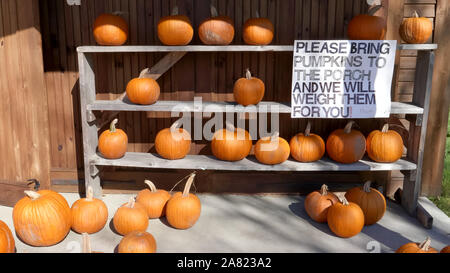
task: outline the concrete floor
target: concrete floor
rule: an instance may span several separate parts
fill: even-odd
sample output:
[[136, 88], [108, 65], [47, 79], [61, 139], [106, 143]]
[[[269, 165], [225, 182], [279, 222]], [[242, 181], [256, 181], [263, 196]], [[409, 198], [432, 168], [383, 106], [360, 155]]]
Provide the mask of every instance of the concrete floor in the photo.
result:
[[[365, 227], [361, 233], [351, 238], [343, 239], [336, 236], [331, 232], [326, 224], [319, 224], [309, 219], [303, 207], [304, 197], [294, 196], [263, 196], [199, 194], [202, 204], [202, 213], [199, 220], [190, 230], [177, 230], [172, 228], [162, 219], [150, 220], [148, 230], [156, 239], [158, 252], [298, 252], [394, 252], [399, 246], [410, 241], [422, 241], [426, 236], [430, 236], [432, 240], [432, 246], [438, 249], [450, 244], [450, 218], [438, 210], [433, 210], [436, 211], [433, 229], [429, 230], [423, 228], [417, 220], [407, 215], [401, 206], [389, 201], [387, 210], [384, 216], [377, 224]], [[93, 251], [114, 252], [122, 237], [111, 230], [110, 223], [116, 209], [122, 204], [128, 201], [130, 195], [122, 194], [105, 195], [104, 200], [109, 210], [109, 219], [107, 225], [99, 232], [90, 236]], [[18, 253], [43, 252], [80, 252], [81, 235], [71, 231], [63, 242], [51, 247], [31, 247], [16, 239], [16, 247]], [[12, 207], [0, 207], [0, 219], [7, 223], [9, 227], [13, 230], [12, 215]], [[79, 194], [64, 194], [70, 205], [79, 198]]]

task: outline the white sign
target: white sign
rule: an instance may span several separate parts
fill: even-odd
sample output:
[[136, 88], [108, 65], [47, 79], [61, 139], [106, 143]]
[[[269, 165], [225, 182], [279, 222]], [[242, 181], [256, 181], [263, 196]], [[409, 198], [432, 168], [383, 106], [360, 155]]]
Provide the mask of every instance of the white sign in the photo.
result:
[[391, 85], [395, 60], [396, 46], [396, 40], [296, 40], [294, 44], [292, 84], [291, 95], [291, 118], [384, 118], [389, 117], [391, 104]]

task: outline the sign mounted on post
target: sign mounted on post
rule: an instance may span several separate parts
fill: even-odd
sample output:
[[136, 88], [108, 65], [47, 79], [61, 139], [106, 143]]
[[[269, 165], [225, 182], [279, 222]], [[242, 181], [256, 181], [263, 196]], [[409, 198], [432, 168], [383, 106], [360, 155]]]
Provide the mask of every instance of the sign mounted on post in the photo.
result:
[[396, 40], [296, 40], [294, 44], [292, 84], [291, 95], [291, 118], [384, 118], [389, 117], [391, 104], [391, 85], [395, 60], [396, 46]]

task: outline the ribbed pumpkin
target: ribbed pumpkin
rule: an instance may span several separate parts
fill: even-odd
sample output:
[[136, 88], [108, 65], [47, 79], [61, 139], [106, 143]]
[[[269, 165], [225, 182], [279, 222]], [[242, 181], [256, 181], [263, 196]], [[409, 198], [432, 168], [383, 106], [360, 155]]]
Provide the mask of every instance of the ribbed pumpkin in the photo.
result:
[[260, 162], [264, 164], [272, 165], [279, 164], [285, 161], [289, 158], [290, 152], [290, 148], [288, 142], [284, 139], [279, 136], [279, 132], [277, 132], [272, 136], [260, 138], [255, 145], [255, 149], [254, 151], [256, 159]]
[[170, 199], [171, 195], [165, 190], [157, 189], [155, 185], [149, 180], [145, 180], [145, 184], [147, 184], [150, 189], [141, 190], [138, 194], [136, 198], [136, 202], [142, 205], [146, 210], [149, 218], [153, 219], [155, 218], [159, 218], [165, 215], [166, 205], [167, 201]]
[[110, 46], [116, 46], [123, 45], [127, 41], [128, 33], [128, 24], [121, 16], [112, 14], [100, 14], [96, 19], [94, 23], [93, 30], [93, 34], [96, 41], [99, 45]]
[[363, 134], [359, 130], [352, 129], [353, 121], [347, 123], [344, 129], [338, 129], [332, 132], [329, 136], [326, 143], [326, 150], [330, 158], [338, 162], [347, 164], [356, 162], [362, 159], [365, 153], [366, 144], [366, 140]]
[[86, 198], [82, 198], [73, 203], [71, 208], [72, 222], [72, 229], [79, 233], [86, 233], [90, 234], [95, 233], [99, 231], [104, 227], [107, 222], [108, 218], [108, 210], [104, 202], [101, 200], [93, 197], [93, 190], [91, 186], [88, 186], [86, 194]]
[[102, 253], [104, 252], [94, 251], [92, 250], [89, 235], [89, 234], [85, 232], [83, 233], [82, 234], [82, 253], [90, 253], [88, 254], [95, 253]]
[[428, 236], [422, 243], [416, 243], [414, 242], [406, 243], [396, 250], [396, 253], [438, 253], [438, 251], [429, 245], [431, 245], [431, 240]]
[[155, 253], [157, 248], [156, 240], [154, 238], [150, 233], [146, 232], [137, 231], [133, 231], [122, 238], [119, 244], [118, 249], [118, 253]]
[[403, 141], [401, 136], [397, 132], [393, 130], [389, 130], [389, 124], [385, 124], [381, 131], [377, 130], [372, 131], [368, 136], [366, 142], [366, 148], [368, 156], [373, 160], [377, 162], [387, 163], [394, 162], [401, 158], [403, 151]]
[[348, 202], [345, 197], [341, 197], [339, 201], [341, 201], [334, 204], [328, 209], [327, 218], [328, 225], [333, 233], [340, 237], [347, 238], [351, 237], [359, 233], [363, 229], [364, 225], [364, 214], [360, 207], [356, 203]]
[[148, 105], [154, 104], [159, 98], [160, 94], [160, 87], [156, 80], [151, 77], [150, 70], [147, 68], [142, 70], [138, 78], [134, 78], [127, 83], [126, 89], [126, 93], [129, 100], [135, 104]]
[[122, 235], [126, 235], [133, 231], [145, 231], [148, 226], [148, 215], [143, 205], [136, 203], [134, 198], [132, 196], [129, 201], [118, 208], [113, 218], [113, 222], [114, 228], [118, 233]]
[[189, 44], [193, 37], [193, 33], [194, 33], [192, 25], [188, 17], [184, 15], [178, 15], [178, 7], [175, 7], [172, 12], [170, 16], [166, 16], [161, 18], [158, 23], [157, 29], [158, 37], [163, 44], [171, 46], [180, 46]]
[[182, 128], [176, 128], [180, 125], [176, 121], [170, 128], [166, 128], [159, 131], [155, 139], [155, 148], [157, 152], [161, 157], [172, 160], [180, 159], [185, 157], [190, 151], [191, 139], [190, 133], [186, 130]]
[[251, 150], [252, 146], [252, 140], [250, 134], [244, 129], [236, 128], [231, 124], [227, 122], [226, 125], [226, 129], [221, 129], [215, 132], [212, 139], [211, 143], [211, 147], [213, 155], [217, 158], [221, 160], [230, 161], [238, 161], [248, 156]]
[[347, 35], [350, 40], [383, 40], [385, 37], [387, 29], [387, 25], [385, 19], [378, 16], [374, 16], [375, 12], [383, 6], [376, 6], [368, 11], [368, 14], [361, 14], [356, 16], [352, 18], [348, 25]]
[[234, 85], [233, 92], [236, 102], [244, 106], [255, 105], [259, 103], [263, 98], [265, 91], [265, 86], [263, 81], [258, 78], [252, 76], [250, 71], [246, 69], [246, 78], [241, 78], [236, 81]]
[[217, 11], [215, 7], [211, 5], [211, 15], [213, 16], [205, 20], [201, 23], [198, 29], [199, 37], [202, 42], [207, 45], [227, 45], [231, 43], [234, 37], [234, 29], [233, 22], [231, 18], [227, 16], [218, 16]]
[[26, 243], [33, 246], [49, 246], [54, 245], [63, 240], [70, 231], [71, 223], [71, 211], [67, 202], [63, 196], [56, 192], [49, 190], [42, 190], [38, 191], [25, 191], [26, 196], [18, 201], [13, 208], [13, 220], [16, 233], [21, 240]]
[[449, 245], [445, 247], [439, 252], [442, 253], [450, 253], [450, 245]]
[[406, 42], [410, 44], [421, 44], [427, 42], [430, 37], [431, 37], [433, 29], [433, 25], [431, 21], [427, 18], [423, 17], [419, 17], [418, 12], [414, 11], [413, 17], [404, 19], [399, 29], [399, 33], [402, 39]]
[[0, 253], [14, 253], [15, 251], [15, 241], [12, 233], [6, 223], [0, 220]]
[[100, 136], [98, 142], [98, 147], [99, 151], [102, 155], [104, 157], [108, 159], [116, 159], [120, 158], [124, 156], [127, 150], [128, 139], [127, 135], [124, 131], [120, 129], [116, 129], [116, 125], [119, 119], [114, 119], [110, 125], [110, 129], [103, 132]]
[[310, 133], [311, 127], [311, 123], [308, 121], [306, 128], [304, 133], [299, 133], [293, 137], [290, 141], [290, 149], [292, 157], [296, 160], [302, 162], [311, 162], [319, 160], [322, 158], [325, 152], [325, 144], [322, 138], [318, 135]]
[[200, 216], [201, 210], [201, 202], [197, 196], [189, 192], [195, 176], [195, 173], [192, 173], [189, 177], [185, 185], [183, 192], [179, 192], [175, 193], [167, 203], [166, 208], [166, 218], [170, 225], [175, 228], [180, 229], [187, 229], [193, 226], [196, 222]]
[[327, 218], [328, 210], [332, 205], [339, 202], [338, 197], [332, 193], [328, 192], [328, 187], [324, 184], [319, 191], [314, 191], [308, 194], [305, 199], [304, 206], [307, 213], [311, 218], [317, 222], [323, 223], [327, 222]]
[[253, 45], [266, 45], [271, 43], [273, 39], [274, 33], [274, 27], [271, 21], [267, 18], [260, 18], [258, 12], [256, 18], [250, 18], [244, 23], [243, 30], [243, 39], [246, 44]]
[[351, 189], [346, 192], [345, 196], [348, 201], [359, 205], [363, 212], [365, 217], [365, 225], [371, 225], [379, 221], [383, 216], [386, 210], [386, 201], [382, 193], [375, 189], [370, 187], [371, 183], [372, 182], [368, 181], [361, 187], [356, 187]]

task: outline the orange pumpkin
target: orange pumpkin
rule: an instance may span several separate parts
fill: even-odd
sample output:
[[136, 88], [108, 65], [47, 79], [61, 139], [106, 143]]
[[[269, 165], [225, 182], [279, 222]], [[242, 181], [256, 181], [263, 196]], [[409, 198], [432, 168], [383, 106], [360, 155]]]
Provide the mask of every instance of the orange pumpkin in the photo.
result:
[[70, 231], [71, 223], [71, 211], [67, 202], [63, 196], [56, 192], [49, 190], [41, 190], [36, 192], [32, 191], [25, 191], [26, 196], [18, 201], [13, 208], [13, 220], [16, 233], [21, 240], [30, 245], [35, 246], [49, 246], [54, 245], [63, 240]]
[[15, 251], [15, 241], [12, 233], [6, 223], [0, 220], [0, 253], [14, 253]]
[[258, 161], [264, 164], [272, 165], [281, 163], [285, 161], [289, 158], [290, 152], [290, 148], [288, 142], [284, 139], [280, 137], [277, 131], [273, 136], [269, 137], [264, 137], [259, 139], [255, 145], [255, 156]]
[[304, 133], [299, 133], [293, 137], [290, 141], [290, 148], [292, 157], [296, 160], [302, 162], [311, 162], [319, 160], [322, 158], [325, 152], [325, 144], [322, 138], [318, 135], [311, 133], [310, 134], [311, 124], [308, 120], [308, 122]]
[[116, 129], [116, 125], [119, 119], [114, 119], [110, 125], [110, 129], [103, 132], [100, 136], [98, 142], [98, 147], [99, 151], [102, 155], [104, 157], [108, 159], [116, 159], [120, 158], [124, 156], [127, 150], [128, 138], [124, 131], [120, 129]]
[[192, 25], [188, 17], [184, 15], [178, 15], [178, 7], [173, 8], [172, 15], [163, 17], [159, 20], [157, 28], [158, 37], [163, 44], [171, 46], [180, 46], [189, 44], [193, 37], [193, 33], [194, 33]]
[[252, 146], [252, 140], [250, 134], [244, 129], [236, 128], [231, 124], [227, 122], [226, 125], [226, 129], [222, 129], [215, 132], [212, 139], [211, 143], [211, 147], [213, 155], [217, 158], [221, 160], [230, 161], [238, 161], [248, 156], [251, 150]]
[[438, 253], [438, 251], [429, 245], [431, 245], [431, 240], [428, 236], [422, 243], [413, 243], [415, 242], [406, 243], [396, 250], [396, 253]]
[[383, 6], [379, 5], [369, 10], [368, 14], [361, 14], [354, 17], [352, 19], [348, 24], [347, 35], [350, 40], [384, 40], [386, 33], [387, 29], [387, 25], [385, 19], [378, 16], [374, 16], [375, 12]]
[[383, 216], [386, 210], [386, 201], [382, 193], [375, 189], [370, 187], [371, 183], [372, 182], [368, 181], [361, 187], [356, 187], [351, 189], [346, 192], [345, 196], [347, 200], [356, 204], [360, 206], [364, 214], [365, 220], [365, 225], [371, 225], [379, 221]]
[[251, 18], [247, 20], [244, 24], [243, 29], [243, 39], [246, 44], [253, 45], [266, 45], [271, 43], [274, 35], [274, 27], [271, 21], [267, 18], [260, 18], [258, 13], [256, 18]]
[[133, 231], [145, 231], [148, 226], [148, 215], [146, 209], [140, 203], [136, 203], [134, 198], [132, 196], [129, 202], [124, 204], [118, 208], [113, 218], [113, 224], [115, 229], [118, 233], [122, 235], [126, 235]]
[[207, 45], [227, 45], [231, 43], [234, 37], [234, 29], [233, 22], [231, 18], [227, 16], [218, 16], [217, 11], [215, 7], [211, 6], [211, 15], [213, 16], [205, 20], [201, 23], [198, 29], [199, 37], [202, 42]]
[[363, 229], [364, 225], [364, 214], [360, 207], [356, 203], [348, 202], [345, 197], [341, 197], [339, 202], [335, 203], [328, 209], [327, 218], [328, 225], [331, 230], [335, 234], [340, 237], [347, 238], [351, 237], [359, 233]]
[[403, 141], [401, 136], [397, 132], [393, 130], [389, 130], [389, 124], [385, 124], [382, 129], [382, 131], [376, 130], [373, 131], [368, 135], [366, 143], [366, 148], [368, 156], [373, 160], [377, 162], [384, 162], [382, 163], [394, 162], [401, 158], [403, 151]]
[[338, 197], [332, 193], [328, 192], [328, 187], [324, 184], [319, 191], [314, 191], [308, 194], [305, 199], [304, 206], [307, 213], [314, 221], [322, 223], [327, 222], [327, 215], [329, 207], [334, 204], [339, 202]]
[[119, 244], [118, 249], [118, 253], [155, 253], [157, 248], [156, 241], [150, 233], [146, 232], [137, 231], [133, 231], [122, 238]]
[[72, 222], [72, 229], [79, 233], [86, 233], [90, 234], [95, 233], [103, 229], [108, 219], [108, 210], [104, 202], [101, 200], [93, 197], [93, 190], [91, 186], [88, 186], [86, 194], [86, 198], [82, 198], [73, 203], [71, 208]]
[[445, 247], [439, 252], [442, 253], [450, 253], [450, 245], [449, 245]]
[[433, 31], [433, 25], [431, 21], [427, 18], [423, 17], [419, 17], [418, 12], [414, 11], [413, 17], [404, 19], [400, 27], [399, 32], [402, 39], [406, 42], [410, 44], [421, 44], [427, 42], [431, 36]]
[[190, 151], [191, 139], [190, 133], [186, 130], [182, 128], [177, 128], [180, 123], [176, 122], [169, 128], [166, 128], [158, 132], [158, 133], [155, 139], [155, 148], [157, 152], [161, 157], [172, 160], [184, 158]]
[[117, 15], [111, 14], [102, 14], [97, 17], [94, 23], [93, 30], [93, 34], [96, 41], [99, 45], [110, 46], [116, 46], [123, 45], [127, 41], [128, 33], [128, 25], [126, 21], [121, 17]]
[[82, 233], [82, 253], [102, 253], [104, 252], [92, 251], [91, 244], [90, 240], [89, 235], [88, 233]]
[[359, 130], [352, 129], [353, 121], [347, 123], [344, 129], [338, 129], [332, 132], [329, 136], [326, 143], [326, 150], [330, 158], [338, 162], [347, 164], [356, 162], [362, 159], [365, 153], [366, 144], [366, 140], [363, 134]]
[[144, 105], [150, 105], [155, 103], [158, 99], [160, 95], [160, 87], [156, 80], [151, 77], [148, 67], [147, 69], [142, 70], [138, 78], [135, 78], [129, 81], [126, 87], [126, 93], [129, 100], [134, 103]]
[[262, 80], [258, 78], [252, 76], [250, 71], [246, 69], [246, 78], [241, 78], [236, 81], [234, 85], [233, 92], [236, 102], [244, 106], [255, 105], [259, 103], [263, 98], [265, 90], [265, 86]]
[[150, 180], [145, 180], [145, 183], [149, 186], [150, 190], [148, 189], [141, 190], [138, 194], [136, 198], [136, 202], [142, 205], [146, 210], [149, 218], [153, 219], [155, 218], [159, 218], [165, 215], [166, 205], [167, 201], [170, 199], [171, 195], [167, 191], [159, 189], [159, 191], [156, 187]]
[[177, 192], [171, 197], [167, 203], [166, 208], [166, 218], [170, 225], [175, 228], [180, 229], [187, 229], [193, 226], [196, 222], [200, 216], [201, 210], [201, 202], [197, 196], [189, 192], [195, 176], [195, 173], [192, 173], [189, 177], [185, 185], [183, 192]]

